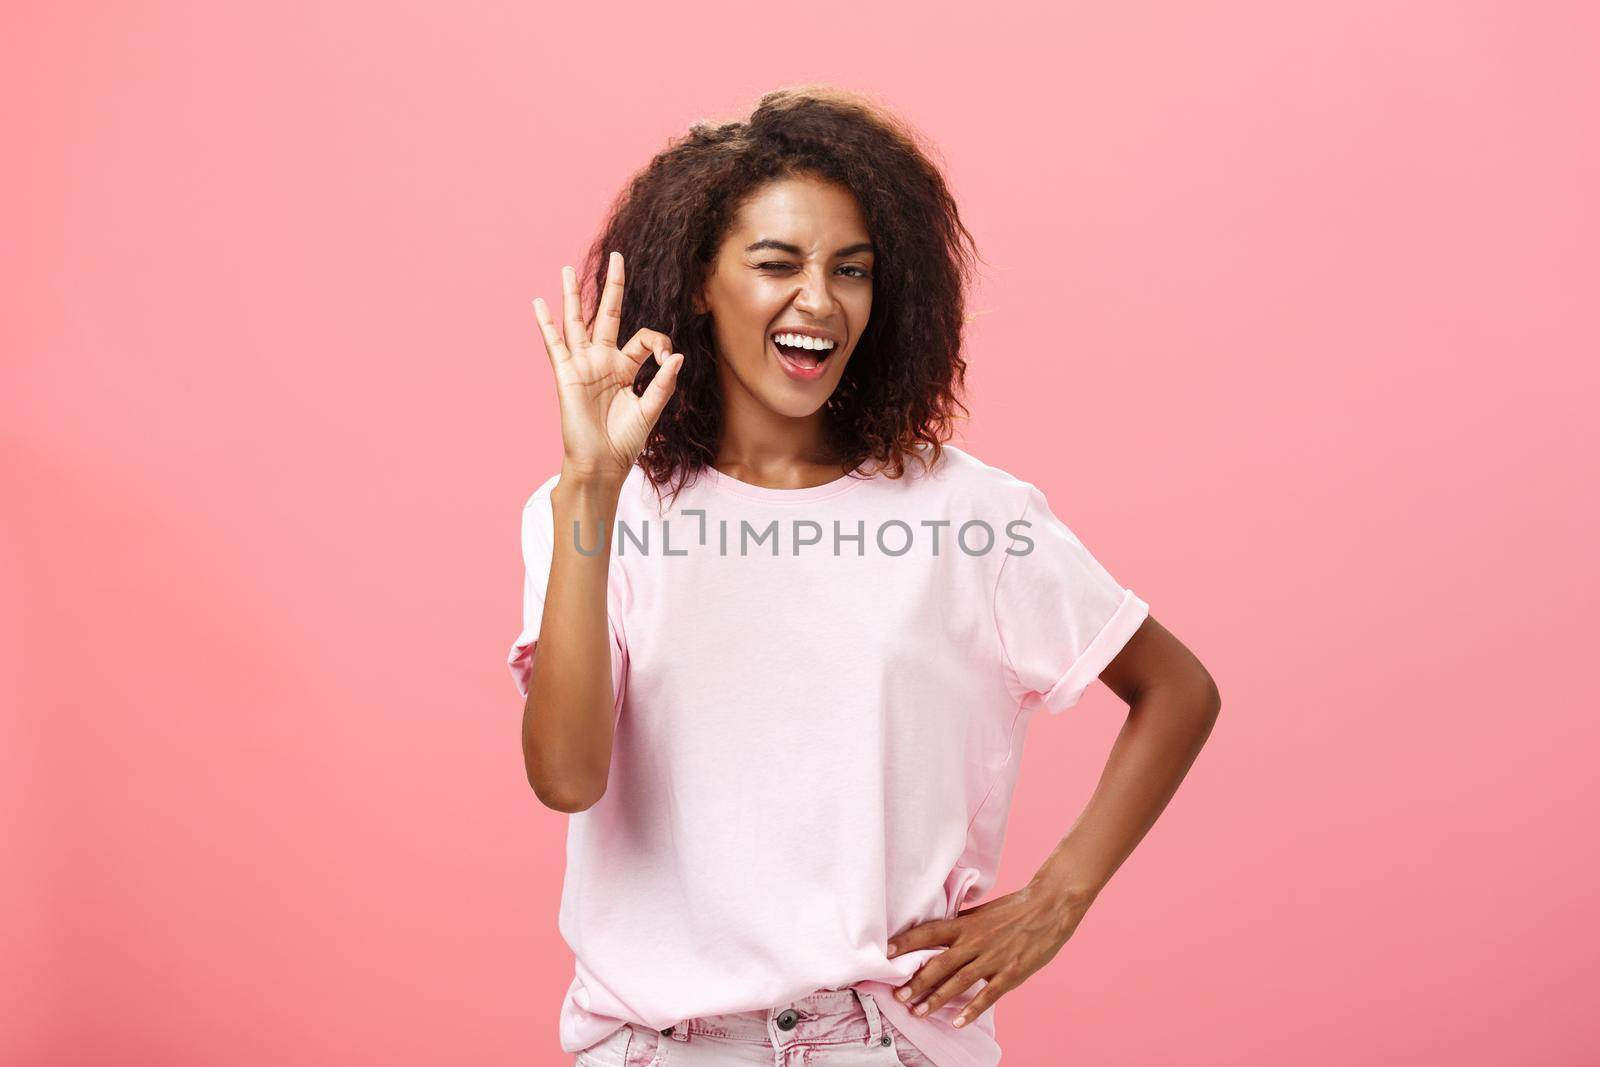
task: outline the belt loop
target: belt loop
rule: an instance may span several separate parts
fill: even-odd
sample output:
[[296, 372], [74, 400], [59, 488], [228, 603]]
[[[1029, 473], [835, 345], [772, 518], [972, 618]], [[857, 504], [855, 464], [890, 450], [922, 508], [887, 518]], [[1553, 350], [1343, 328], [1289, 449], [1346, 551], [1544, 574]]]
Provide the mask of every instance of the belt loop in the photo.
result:
[[879, 1010], [873, 998], [856, 987], [852, 987], [852, 991], [860, 1003], [868, 1022], [869, 1032], [866, 1044], [874, 1046], [880, 1044], [882, 1040], [881, 1020]]
[[680, 1042], [688, 1042], [690, 1039], [688, 1021], [684, 1020], [660, 1031], [661, 1035], [668, 1035], [674, 1040]]

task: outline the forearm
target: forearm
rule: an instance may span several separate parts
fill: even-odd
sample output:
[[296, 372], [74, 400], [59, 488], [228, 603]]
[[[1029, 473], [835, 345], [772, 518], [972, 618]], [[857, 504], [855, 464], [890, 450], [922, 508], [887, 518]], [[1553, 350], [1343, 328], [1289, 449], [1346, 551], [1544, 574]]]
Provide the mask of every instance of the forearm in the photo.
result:
[[607, 603], [611, 534], [621, 487], [613, 482], [570, 474], [566, 469], [550, 495], [554, 519], [554, 545], [539, 637], [534, 656], [523, 722], [523, 749], [529, 780], [542, 802], [556, 810], [577, 811], [592, 805], [604, 791], [611, 758], [614, 702]]
[[1208, 675], [1196, 680], [1149, 687], [1131, 703], [1127, 720], [1111, 750], [1099, 783], [1079, 818], [1032, 879], [1028, 892], [1041, 894], [1067, 908], [1086, 908], [1143, 838], [1170, 801], [1206, 741], [1218, 715], [1220, 700]]

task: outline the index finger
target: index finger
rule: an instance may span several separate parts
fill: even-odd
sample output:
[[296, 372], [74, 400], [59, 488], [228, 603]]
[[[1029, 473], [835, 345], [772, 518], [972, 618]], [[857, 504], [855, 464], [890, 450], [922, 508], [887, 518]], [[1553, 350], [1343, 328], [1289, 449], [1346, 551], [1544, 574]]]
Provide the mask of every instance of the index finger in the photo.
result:
[[888, 956], [897, 956], [905, 953], [930, 947], [950, 945], [948, 935], [954, 931], [954, 923], [950, 920], [929, 920], [915, 925], [899, 932], [888, 939]]
[[606, 278], [594, 326], [594, 342], [616, 349], [620, 326], [622, 305], [625, 283], [623, 256], [620, 252], [612, 251], [609, 256]]

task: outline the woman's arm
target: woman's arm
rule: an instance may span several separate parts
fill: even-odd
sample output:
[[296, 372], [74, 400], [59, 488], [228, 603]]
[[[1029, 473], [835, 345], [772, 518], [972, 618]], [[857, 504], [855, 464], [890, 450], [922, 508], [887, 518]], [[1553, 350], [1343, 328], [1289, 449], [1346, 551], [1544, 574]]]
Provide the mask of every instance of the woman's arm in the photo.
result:
[[[610, 638], [607, 608], [610, 539], [622, 484], [613, 477], [574, 473], [565, 468], [550, 495], [554, 518], [554, 545], [539, 637], [534, 650], [522, 728], [522, 745], [528, 780], [542, 804], [568, 813], [587, 809], [603, 795], [607, 783], [614, 729]], [[587, 548], [604, 539], [604, 550], [587, 555], [577, 550], [580, 541]]]
[[[551, 493], [554, 541], [538, 639], [535, 643], [522, 725], [522, 745], [528, 780], [542, 803], [559, 811], [578, 812], [592, 805], [603, 795], [608, 777], [614, 727], [607, 593], [612, 531], [621, 491], [653, 428], [674, 391], [684, 355], [673, 352], [668, 334], [640, 328], [622, 349], [617, 347], [625, 285], [624, 256], [610, 252], [591, 338], [583, 319], [577, 272], [570, 266], [562, 267], [564, 331], [556, 326], [542, 298], [533, 302], [556, 383], [564, 456], [561, 475]], [[645, 360], [653, 356], [659, 368], [640, 395], [632, 387]], [[585, 556], [577, 546], [598, 544], [603, 550]]]
[[1097, 787], [1081, 816], [1025, 888], [962, 911], [952, 918], [920, 924], [893, 936], [888, 956], [940, 945], [948, 948], [924, 963], [895, 995], [919, 1013], [930, 1012], [971, 989], [980, 978], [986, 983], [952, 1022], [959, 1027], [969, 1023], [1052, 959], [1071, 936], [1096, 896], [1156, 821], [1202, 748], [1220, 712], [1220, 696], [1212, 677], [1184, 645], [1149, 616], [1098, 677], [1131, 706], [1126, 723], [1112, 749]]
[[1032, 879], [1028, 891], [1054, 902], [1068, 933], [1164, 810], [1205, 743], [1220, 712], [1220, 693], [1210, 674], [1186, 646], [1152, 617], [1147, 619], [1099, 677], [1130, 706], [1126, 722], [1110, 752], [1098, 785], [1081, 815]]

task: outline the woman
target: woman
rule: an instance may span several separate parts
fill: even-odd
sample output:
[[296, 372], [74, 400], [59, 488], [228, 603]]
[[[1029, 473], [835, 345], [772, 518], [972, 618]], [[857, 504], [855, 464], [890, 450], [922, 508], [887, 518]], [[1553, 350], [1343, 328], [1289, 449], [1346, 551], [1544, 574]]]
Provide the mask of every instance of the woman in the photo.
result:
[[[560, 1043], [581, 1065], [993, 1065], [1000, 1059], [991, 1006], [1053, 957], [1177, 788], [1214, 722], [1220, 702], [1209, 674], [1086, 550], [1034, 486], [946, 443], [963, 381], [961, 330], [972, 243], [941, 176], [905, 127], [862, 98], [815, 86], [769, 93], [745, 122], [698, 126], [651, 161], [619, 199], [586, 264], [599, 306], [586, 321], [576, 271], [564, 268], [563, 323], [534, 301], [559, 393], [563, 463], [523, 508], [524, 624], [509, 661], [525, 703], [522, 740], [529, 781], [542, 803], [571, 815], [559, 927], [576, 956], [576, 974], [560, 1012]], [[1025, 889], [970, 907], [993, 884], [1025, 730], [1036, 710], [1066, 711], [1097, 676], [1130, 705], [1129, 719], [1085, 813]]]

